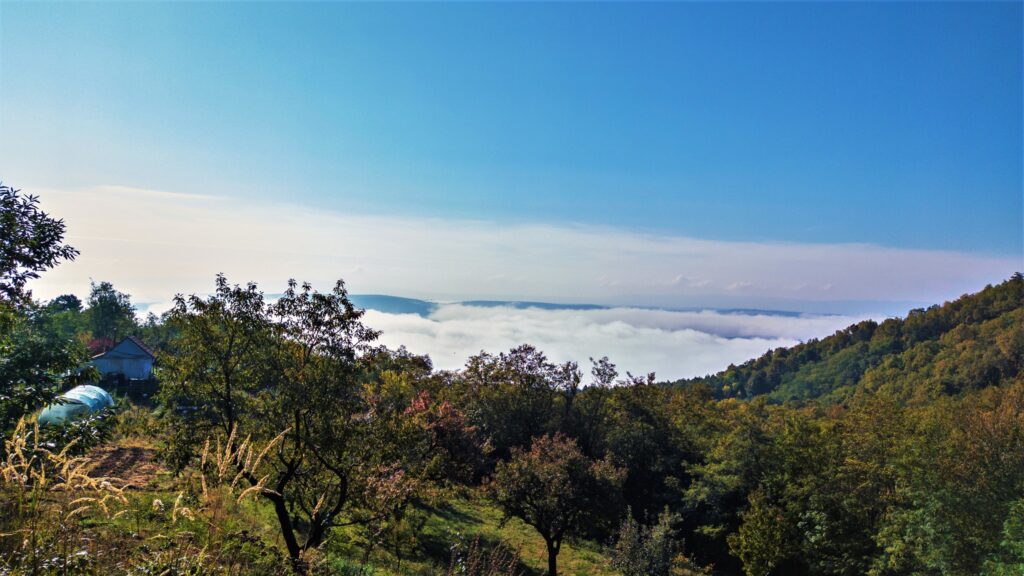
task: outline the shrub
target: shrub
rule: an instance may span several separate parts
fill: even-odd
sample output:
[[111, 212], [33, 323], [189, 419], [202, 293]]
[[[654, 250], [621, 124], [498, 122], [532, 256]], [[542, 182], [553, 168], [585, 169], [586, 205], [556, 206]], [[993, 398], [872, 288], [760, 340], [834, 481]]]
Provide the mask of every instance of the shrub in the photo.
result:
[[622, 572], [623, 576], [685, 576], [705, 573], [683, 555], [683, 541], [679, 539], [673, 525], [680, 520], [678, 516], [670, 514], [667, 509], [658, 518], [657, 523], [652, 526], [646, 526], [636, 521], [628, 513], [620, 528], [616, 541], [609, 551], [612, 567]]
[[478, 537], [469, 542], [459, 541], [453, 546], [450, 562], [444, 576], [520, 576], [522, 572], [519, 567], [520, 561], [518, 553], [502, 543], [489, 546], [485, 544]]

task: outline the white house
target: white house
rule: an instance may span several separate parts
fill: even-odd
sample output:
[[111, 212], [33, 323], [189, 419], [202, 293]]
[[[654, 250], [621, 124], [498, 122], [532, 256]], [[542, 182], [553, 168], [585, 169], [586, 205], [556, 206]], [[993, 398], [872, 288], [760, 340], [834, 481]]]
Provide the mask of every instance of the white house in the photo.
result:
[[92, 360], [93, 365], [98, 369], [102, 376], [122, 374], [126, 379], [137, 380], [143, 380], [149, 378], [152, 372], [155, 355], [143, 342], [134, 336], [126, 338], [105, 353], [95, 356]]

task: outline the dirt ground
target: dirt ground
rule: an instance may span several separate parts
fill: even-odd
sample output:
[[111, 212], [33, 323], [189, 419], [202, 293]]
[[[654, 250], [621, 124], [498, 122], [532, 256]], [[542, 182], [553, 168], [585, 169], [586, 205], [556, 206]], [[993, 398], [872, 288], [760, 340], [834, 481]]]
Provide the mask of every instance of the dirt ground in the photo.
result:
[[156, 462], [156, 450], [146, 447], [107, 445], [96, 448], [89, 456], [94, 463], [90, 470], [93, 476], [113, 477], [127, 482], [130, 488], [140, 489], [149, 486], [164, 468]]

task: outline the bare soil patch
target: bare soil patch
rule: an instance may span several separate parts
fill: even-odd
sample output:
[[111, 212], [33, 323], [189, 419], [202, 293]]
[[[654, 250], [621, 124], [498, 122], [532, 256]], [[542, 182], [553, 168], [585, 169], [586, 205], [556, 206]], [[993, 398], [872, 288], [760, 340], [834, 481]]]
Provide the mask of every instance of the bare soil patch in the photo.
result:
[[89, 456], [93, 462], [91, 474], [95, 476], [113, 477], [127, 482], [131, 489], [140, 489], [148, 487], [164, 469], [157, 461], [155, 450], [147, 447], [107, 445], [96, 448]]

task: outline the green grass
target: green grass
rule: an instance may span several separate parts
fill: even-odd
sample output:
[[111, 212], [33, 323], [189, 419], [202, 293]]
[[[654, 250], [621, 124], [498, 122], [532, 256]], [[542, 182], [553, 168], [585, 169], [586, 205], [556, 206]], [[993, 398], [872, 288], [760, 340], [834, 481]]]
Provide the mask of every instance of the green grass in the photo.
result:
[[[517, 519], [512, 519], [500, 527], [501, 511], [495, 507], [478, 499], [474, 500], [455, 500], [443, 511], [436, 511], [431, 519], [441, 529], [459, 529], [471, 537], [476, 536], [489, 540], [499, 539], [519, 551], [525, 565], [535, 574], [543, 574], [547, 565], [547, 555], [544, 541], [534, 529]], [[599, 547], [589, 542], [564, 543], [558, 558], [559, 573], [569, 576], [613, 575]]]
[[[547, 559], [544, 541], [533, 528], [515, 518], [502, 525], [500, 510], [479, 494], [468, 497], [451, 498], [444, 505], [419, 507], [406, 514], [416, 524], [401, 544], [398, 555], [392, 546], [378, 546], [365, 558], [365, 538], [358, 528], [336, 529], [326, 549], [329, 561], [337, 574], [361, 574], [365, 576], [424, 576], [442, 573], [449, 562], [453, 543], [477, 540], [491, 544], [502, 542], [521, 556], [521, 568], [525, 576], [542, 576], [546, 573]], [[219, 541], [226, 534], [244, 532], [257, 536], [283, 553], [284, 548], [271, 507], [261, 500], [235, 503], [231, 497], [221, 498], [215, 507], [194, 520], [180, 520], [171, 527], [169, 520], [170, 509], [177, 495], [174, 491], [153, 490], [131, 494], [130, 513], [104, 525], [122, 539], [146, 541], [153, 547], [160, 545], [176, 548], [171, 542], [148, 541], [155, 534], [189, 534], [188, 540], [198, 549]], [[598, 545], [590, 542], [565, 542], [559, 555], [559, 574], [567, 576], [611, 576], [616, 573], [607, 567], [607, 560]], [[153, 509], [153, 499], [159, 499], [166, 505], [162, 513]]]
[[[452, 498], [439, 507], [421, 506], [411, 513], [417, 525], [415, 546], [401, 547], [402, 560], [400, 569], [397, 555], [391, 550], [377, 548], [369, 560], [373, 576], [386, 576], [436, 574], [448, 563], [451, 545], [458, 541], [468, 542], [478, 538], [483, 542], [492, 543], [502, 542], [520, 553], [524, 574], [538, 576], [545, 574], [547, 563], [546, 548], [543, 540], [533, 528], [515, 518], [501, 525], [501, 511], [480, 495], [469, 497]], [[567, 576], [611, 576], [616, 574], [607, 567], [607, 560], [597, 545], [587, 542], [565, 542], [559, 555], [559, 574]], [[356, 531], [341, 531], [330, 549], [331, 556], [340, 564], [357, 565], [361, 558], [360, 540]]]

